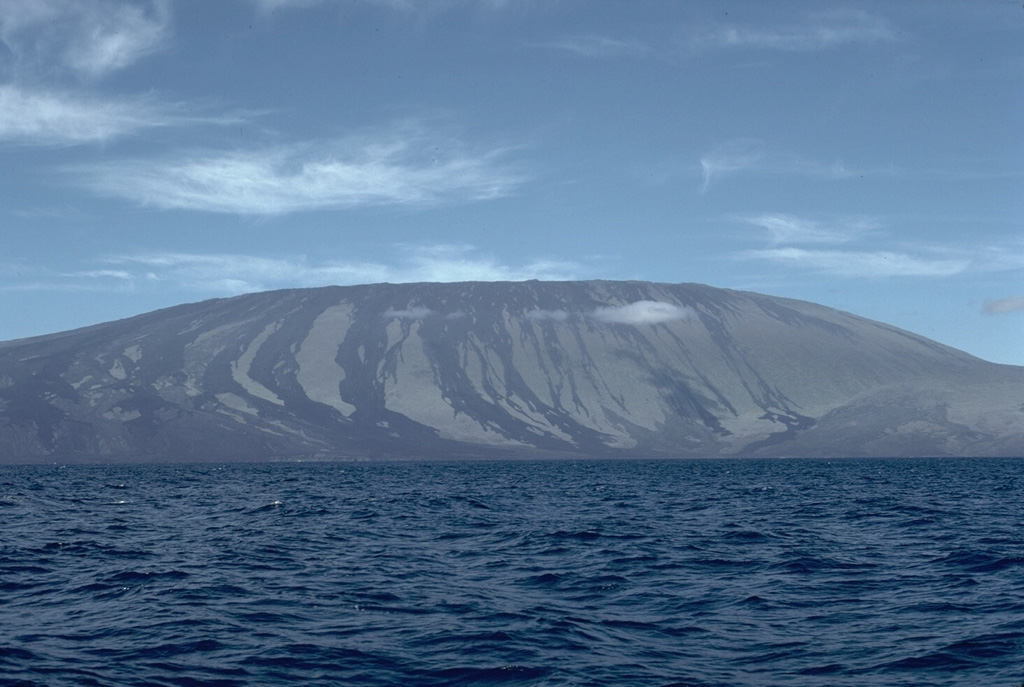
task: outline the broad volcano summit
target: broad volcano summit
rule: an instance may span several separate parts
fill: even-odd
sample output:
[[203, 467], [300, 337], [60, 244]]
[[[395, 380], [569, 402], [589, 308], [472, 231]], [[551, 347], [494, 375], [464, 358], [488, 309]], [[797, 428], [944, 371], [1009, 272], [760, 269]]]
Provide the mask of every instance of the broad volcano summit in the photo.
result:
[[260, 460], [285, 459], [588, 456], [598, 457], [957, 456], [1024, 455], [1024, 368], [990, 363], [903, 330], [815, 304], [694, 284], [591, 281], [383, 284], [265, 292], [184, 305], [64, 333], [0, 343], [0, 462]]

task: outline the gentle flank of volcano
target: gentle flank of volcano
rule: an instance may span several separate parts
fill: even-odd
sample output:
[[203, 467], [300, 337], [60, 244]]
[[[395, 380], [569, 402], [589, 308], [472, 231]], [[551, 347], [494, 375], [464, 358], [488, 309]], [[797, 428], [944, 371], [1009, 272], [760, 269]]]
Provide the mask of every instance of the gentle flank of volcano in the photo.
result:
[[1024, 368], [989, 363], [903, 330], [810, 303], [700, 285], [594, 281], [385, 284], [266, 292], [181, 306], [70, 332], [0, 343], [0, 462], [234, 460], [507, 456], [995, 456], [1024, 454]]

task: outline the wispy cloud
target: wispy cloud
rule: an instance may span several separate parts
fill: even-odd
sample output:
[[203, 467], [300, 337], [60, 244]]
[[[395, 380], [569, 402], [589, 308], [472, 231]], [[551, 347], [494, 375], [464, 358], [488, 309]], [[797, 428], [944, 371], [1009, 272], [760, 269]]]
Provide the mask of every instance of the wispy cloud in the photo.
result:
[[[728, 218], [766, 230], [769, 236], [767, 248], [744, 251], [738, 254], [739, 258], [769, 261], [786, 267], [846, 278], [927, 277], [953, 276], [964, 273], [997, 272], [1024, 268], [1024, 253], [1020, 242], [937, 244], [892, 241], [883, 221], [879, 218], [867, 216], [835, 216], [824, 219], [809, 219], [783, 213], [758, 213]], [[818, 248], [824, 244], [836, 244], [834, 248]]]
[[0, 84], [0, 141], [28, 145], [61, 146], [108, 141], [158, 127], [239, 122], [239, 116], [205, 117], [190, 113], [196, 107], [164, 102], [154, 95], [111, 97], [92, 94], [79, 83], [69, 89], [66, 77], [70, 74], [77, 81], [92, 81], [125, 68], [168, 46], [171, 32], [171, 0], [0, 0], [0, 67], [8, 81]]
[[699, 191], [705, 194], [713, 184], [728, 176], [737, 174], [786, 175], [808, 177], [826, 180], [843, 180], [862, 177], [892, 177], [900, 175], [900, 171], [891, 167], [867, 169], [850, 167], [840, 159], [824, 162], [785, 152], [768, 150], [760, 141], [744, 139], [728, 142], [701, 156], [702, 181]]
[[931, 277], [951, 276], [965, 272], [972, 265], [968, 258], [930, 257], [886, 250], [870, 251], [846, 251], [810, 249], [795, 247], [782, 247], [747, 251], [744, 255], [751, 258], [766, 260], [836, 276], [849, 277], [895, 277], [908, 276]]
[[905, 250], [853, 249], [848, 250], [808, 248], [816, 244], [846, 244], [862, 240], [866, 235], [877, 233], [879, 221], [868, 217], [846, 218], [833, 218], [828, 223], [780, 213], [762, 213], [736, 218], [741, 221], [767, 230], [770, 236], [770, 247], [758, 250], [748, 250], [741, 254], [744, 258], [768, 261], [785, 266], [834, 276], [850, 278], [925, 277], [951, 276], [965, 272], [972, 267], [972, 260], [963, 254], [951, 255], [949, 251], [923, 248], [910, 251]]
[[733, 141], [700, 157], [703, 179], [700, 189], [700, 193], [706, 193], [713, 181], [723, 176], [737, 172], [754, 168], [763, 157], [763, 151], [758, 143], [751, 141]]
[[168, 34], [169, 17], [168, 2], [156, 2], [151, 13], [134, 4], [107, 3], [98, 10], [86, 14], [81, 35], [86, 37], [72, 42], [66, 54], [66, 58], [71, 66], [81, 72], [97, 77], [126, 67], [142, 58], [161, 49], [165, 44]]
[[1006, 314], [1020, 312], [1024, 312], [1024, 296], [996, 299], [986, 299], [983, 306], [983, 312], [986, 314]]
[[803, 52], [821, 51], [850, 45], [894, 42], [900, 34], [884, 19], [856, 9], [813, 14], [801, 21], [773, 26], [762, 25], [718, 24], [684, 30], [682, 38], [672, 41], [652, 35], [636, 38], [626, 38], [597, 34], [577, 34], [565, 36], [541, 45], [564, 50], [587, 58], [644, 57], [674, 61], [687, 53], [740, 49]]
[[60, 272], [23, 263], [0, 263], [0, 292], [123, 292], [133, 290], [133, 276], [130, 272], [122, 270], [86, 270], [71, 272]]
[[159, 208], [259, 215], [274, 215], [300, 211], [375, 205], [420, 205], [488, 200], [508, 195], [526, 179], [525, 174], [504, 162], [509, 149], [469, 150], [457, 139], [404, 128], [394, 132], [328, 142], [296, 144], [252, 151], [196, 152], [168, 159], [148, 160], [123, 159], [68, 169], [75, 181], [99, 194], [116, 197]]
[[[312, 259], [306, 256], [272, 257], [244, 254], [155, 252], [114, 255], [102, 259], [98, 268], [57, 271], [20, 262], [0, 262], [0, 292], [56, 291], [75, 292], [116, 292], [179, 291], [226, 296], [275, 289], [390, 282], [395, 283], [484, 281], [567, 281], [589, 276], [582, 265], [573, 262], [539, 259], [516, 264], [500, 261], [469, 245], [443, 245], [401, 245], [393, 248], [390, 260], [350, 260]], [[395, 313], [394, 317], [425, 317], [425, 313]], [[461, 318], [465, 313], [447, 313], [449, 319]]]
[[805, 244], [846, 243], [854, 240], [877, 227], [877, 222], [868, 218], [835, 218], [829, 221], [812, 220], [783, 213], [760, 213], [751, 215], [739, 216], [739, 220], [764, 229], [769, 233], [772, 245], [787, 244]]
[[151, 98], [118, 99], [114, 100], [72, 95], [65, 93], [27, 89], [12, 85], [0, 85], [0, 140], [37, 145], [66, 145], [106, 141], [138, 132], [143, 129], [189, 123], [189, 120], [178, 115], [173, 106], [163, 105]]
[[297, 287], [388, 281], [389, 269], [382, 264], [371, 262], [338, 262], [334, 261], [314, 262], [304, 257], [278, 258], [239, 254], [159, 253], [143, 253], [108, 257], [107, 262], [131, 273], [133, 281], [159, 283], [174, 288], [229, 294], [234, 294], [278, 288]]
[[89, 77], [99, 77], [124, 68], [165, 47], [169, 38], [171, 17], [169, 0], [153, 0], [149, 2], [126, 2], [118, 0], [4, 0], [0, 5], [0, 39], [17, 59], [18, 65], [46, 72], [55, 65]]
[[626, 40], [591, 34], [566, 36], [544, 44], [545, 46], [567, 51], [577, 55], [590, 58], [613, 57], [641, 57], [651, 54], [651, 48], [646, 44], [637, 40]]
[[509, 265], [482, 254], [472, 246], [433, 245], [429, 246], [407, 246], [400, 246], [394, 259], [389, 262], [371, 261], [312, 260], [304, 256], [277, 257], [231, 254], [150, 253], [114, 256], [107, 259], [108, 269], [92, 271], [91, 276], [129, 273], [131, 282], [141, 287], [147, 284], [215, 293], [233, 294], [271, 289], [385, 282], [398, 283], [424, 282], [562, 280], [578, 278], [583, 268], [576, 263], [538, 260], [519, 265]]
[[45, 278], [23, 280], [11, 283], [0, 283], [0, 292], [13, 293], [47, 292], [62, 293], [102, 293], [125, 292], [133, 290], [129, 284], [102, 284], [94, 282], [62, 280], [58, 278]]
[[113, 270], [105, 269], [103, 270], [91, 270], [67, 273], [63, 274], [62, 276], [70, 278], [103, 279], [115, 279], [127, 281], [133, 278], [133, 274], [125, 270]]
[[858, 10], [846, 10], [814, 15], [801, 23], [773, 27], [732, 25], [722, 26], [691, 35], [689, 42], [691, 49], [765, 49], [789, 51], [814, 51], [834, 48], [852, 44], [890, 42], [896, 40], [898, 34], [885, 19]]
[[[365, 4], [376, 5], [408, 11], [420, 11], [431, 12], [464, 5], [479, 5], [489, 9], [500, 9], [516, 1], [514, 0], [433, 0], [429, 3], [416, 0], [361, 0]], [[268, 12], [284, 9], [296, 9], [335, 4], [350, 4], [353, 0], [249, 0], [263, 11]]]
[[404, 256], [402, 263], [393, 270], [397, 275], [409, 275], [405, 278], [387, 279], [387, 281], [435, 281], [440, 282], [463, 281], [521, 281], [533, 279], [542, 280], [567, 280], [577, 278], [584, 268], [576, 262], [547, 259], [538, 259], [519, 266], [506, 265], [492, 257], [480, 254], [474, 246], [464, 245], [441, 244], [426, 246], [406, 245], [400, 246]]
[[273, 11], [279, 9], [289, 9], [309, 7], [323, 4], [326, 0], [252, 0], [258, 7], [265, 11]]

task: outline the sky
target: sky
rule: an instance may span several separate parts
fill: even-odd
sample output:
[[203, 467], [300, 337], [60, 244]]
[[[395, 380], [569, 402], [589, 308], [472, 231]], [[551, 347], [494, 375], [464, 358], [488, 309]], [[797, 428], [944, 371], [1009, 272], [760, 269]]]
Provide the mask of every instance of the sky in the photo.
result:
[[950, 0], [776, 2], [712, 0], [0, 0], [0, 340], [28, 337], [114, 320], [172, 305], [271, 289], [379, 282], [608, 279], [693, 282], [812, 301], [904, 328], [991, 361], [1024, 366], [1024, 8], [1019, 0]]

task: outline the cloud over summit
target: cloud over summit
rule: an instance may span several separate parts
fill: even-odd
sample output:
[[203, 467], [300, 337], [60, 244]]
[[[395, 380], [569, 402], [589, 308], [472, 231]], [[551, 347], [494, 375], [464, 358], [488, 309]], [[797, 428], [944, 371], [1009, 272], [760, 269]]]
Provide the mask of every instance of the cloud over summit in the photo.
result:
[[605, 307], [599, 307], [590, 314], [593, 319], [607, 323], [636, 325], [657, 324], [688, 319], [695, 315], [692, 309], [662, 302], [644, 300], [621, 306]]

